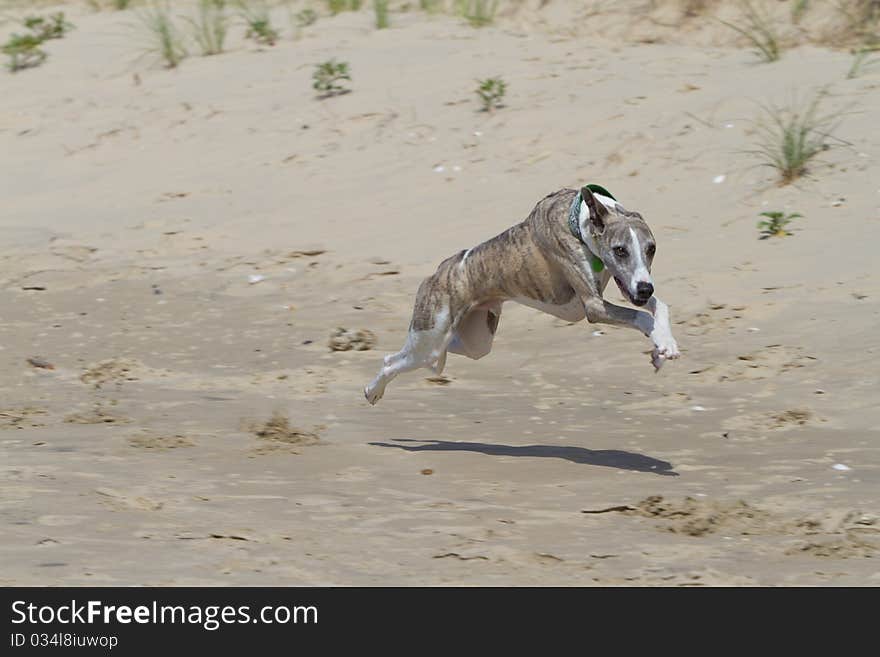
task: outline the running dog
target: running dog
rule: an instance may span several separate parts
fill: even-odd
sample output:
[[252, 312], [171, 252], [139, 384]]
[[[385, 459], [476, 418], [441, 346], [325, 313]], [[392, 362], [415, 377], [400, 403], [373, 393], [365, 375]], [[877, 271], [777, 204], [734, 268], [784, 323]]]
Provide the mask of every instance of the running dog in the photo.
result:
[[[579, 190], [563, 189], [540, 200], [527, 219], [493, 238], [442, 261], [436, 272], [420, 284], [406, 342], [400, 352], [384, 357], [384, 364], [376, 378], [363, 391], [371, 405], [381, 400], [386, 387], [398, 374], [429, 366], [438, 376], [442, 371], [449, 351], [477, 360], [490, 352], [504, 301], [514, 301], [570, 322], [582, 321], [626, 326], [638, 330], [653, 341], [652, 362], [656, 372], [666, 360], [678, 358], [680, 353], [670, 327], [668, 307], [654, 295], [654, 285], [650, 272], [656, 249], [655, 237], [641, 215], [623, 208], [608, 191], [597, 185], [587, 185]], [[612, 277], [627, 300], [648, 312], [611, 304], [601, 296]]]

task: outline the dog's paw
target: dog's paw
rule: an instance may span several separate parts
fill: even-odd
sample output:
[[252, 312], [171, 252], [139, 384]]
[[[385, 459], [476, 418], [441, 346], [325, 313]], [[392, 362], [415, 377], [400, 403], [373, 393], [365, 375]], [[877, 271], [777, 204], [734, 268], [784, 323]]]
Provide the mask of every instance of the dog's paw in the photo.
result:
[[680, 358], [680, 353], [676, 341], [669, 332], [654, 332], [651, 337], [655, 347], [652, 353], [652, 364], [657, 372], [665, 361]]
[[377, 387], [372, 387], [368, 386], [364, 388], [364, 394], [366, 399], [371, 405], [375, 405], [382, 397], [384, 392]]

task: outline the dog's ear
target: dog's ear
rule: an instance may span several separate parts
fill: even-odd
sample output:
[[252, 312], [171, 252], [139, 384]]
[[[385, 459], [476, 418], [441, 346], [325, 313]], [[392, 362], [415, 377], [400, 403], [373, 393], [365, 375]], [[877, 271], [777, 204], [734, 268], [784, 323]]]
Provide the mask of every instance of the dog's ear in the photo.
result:
[[606, 222], [609, 212], [603, 203], [596, 198], [590, 188], [584, 187], [581, 190], [581, 195], [587, 206], [590, 214], [590, 221], [597, 233], [601, 234], [604, 230]]

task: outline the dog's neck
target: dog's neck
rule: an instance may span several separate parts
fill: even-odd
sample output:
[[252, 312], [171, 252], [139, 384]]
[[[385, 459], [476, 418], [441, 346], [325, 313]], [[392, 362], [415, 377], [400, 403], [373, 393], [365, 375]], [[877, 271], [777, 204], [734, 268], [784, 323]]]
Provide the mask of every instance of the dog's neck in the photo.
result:
[[597, 254], [599, 250], [594, 238], [588, 230], [585, 234], [581, 227], [582, 212], [590, 212], [585, 206], [580, 190], [578, 191], [571, 205], [568, 220], [570, 230], [574, 237], [580, 241], [588, 253], [592, 270], [597, 273], [601, 272], [605, 267], [603, 261], [599, 258]]

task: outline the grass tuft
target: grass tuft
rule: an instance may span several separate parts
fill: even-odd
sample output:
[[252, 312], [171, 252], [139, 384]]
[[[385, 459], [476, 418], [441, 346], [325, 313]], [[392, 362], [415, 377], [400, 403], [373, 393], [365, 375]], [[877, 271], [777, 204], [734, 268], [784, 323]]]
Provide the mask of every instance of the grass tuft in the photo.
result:
[[139, 15], [142, 25], [149, 39], [149, 44], [146, 52], [158, 54], [167, 68], [176, 68], [188, 54], [181, 34], [173, 22], [168, 3], [163, 2], [154, 4], [150, 7], [142, 11]]
[[315, 23], [318, 19], [317, 13], [312, 8], [305, 8], [294, 15], [299, 28], [307, 27]]
[[272, 25], [269, 9], [263, 0], [252, 5], [242, 0], [239, 3], [241, 16], [245, 21], [248, 27], [246, 34], [246, 38], [252, 39], [258, 43], [264, 45], [274, 46], [279, 38], [279, 33]]
[[748, 39], [752, 45], [757, 56], [764, 62], [773, 62], [779, 60], [781, 55], [781, 48], [778, 37], [770, 20], [753, 7], [748, 0], [742, 0], [741, 4], [742, 20], [746, 23], [744, 27], [725, 21], [720, 22]]
[[483, 27], [489, 25], [494, 22], [495, 16], [498, 8], [499, 0], [457, 0], [457, 13], [462, 17], [473, 27]]
[[328, 8], [333, 16], [334, 15], [347, 11], [356, 11], [360, 9], [362, 5], [362, 0], [327, 0]]
[[388, 0], [373, 0], [373, 3], [375, 15], [376, 29], [384, 29], [389, 27], [390, 23], [388, 7]]
[[823, 90], [811, 101], [800, 108], [796, 102], [787, 107], [763, 106], [765, 117], [757, 125], [760, 136], [759, 147], [751, 152], [762, 160], [762, 165], [771, 167], [778, 172], [781, 185], [786, 185], [807, 173], [808, 163], [820, 153], [828, 149], [832, 131], [837, 127], [834, 116], [820, 114], [820, 106], [825, 94]]
[[228, 17], [226, 13], [226, 0], [199, 0], [198, 11], [196, 18], [186, 18], [190, 26], [192, 35], [204, 56], [218, 55], [224, 51], [224, 45], [228, 30]]

